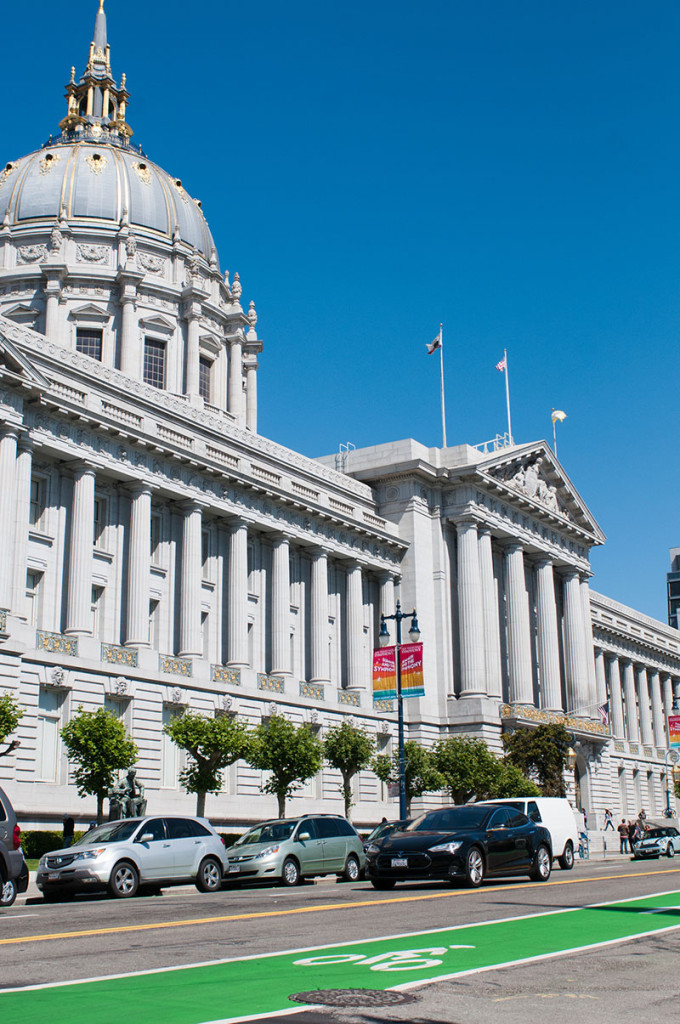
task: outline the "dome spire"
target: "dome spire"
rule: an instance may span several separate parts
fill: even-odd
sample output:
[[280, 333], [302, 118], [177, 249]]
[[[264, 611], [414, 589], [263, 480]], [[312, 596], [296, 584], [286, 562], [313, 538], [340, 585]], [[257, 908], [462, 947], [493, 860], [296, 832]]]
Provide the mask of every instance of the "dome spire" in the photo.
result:
[[110, 57], [110, 47], [107, 41], [107, 27], [104, 0], [100, 0], [95, 20], [94, 33], [90, 46], [87, 67], [78, 83], [72, 73], [67, 89], [68, 110], [66, 117], [59, 123], [63, 133], [85, 133], [95, 138], [100, 137], [103, 129], [115, 138], [126, 140], [133, 134], [125, 120], [128, 94], [125, 88], [125, 75], [122, 76], [120, 89], [112, 77]]

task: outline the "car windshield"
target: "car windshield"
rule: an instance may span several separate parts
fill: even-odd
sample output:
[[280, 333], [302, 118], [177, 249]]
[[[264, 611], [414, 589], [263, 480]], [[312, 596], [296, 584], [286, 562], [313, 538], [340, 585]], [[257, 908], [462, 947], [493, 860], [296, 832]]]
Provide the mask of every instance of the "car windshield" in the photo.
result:
[[435, 831], [446, 832], [482, 828], [495, 807], [469, 805], [459, 807], [445, 808], [428, 812], [413, 821], [404, 831]]
[[648, 830], [643, 838], [650, 839], [655, 839], [663, 837], [670, 834], [666, 829], [658, 828]]
[[273, 821], [263, 823], [256, 826], [251, 829], [239, 838], [234, 845], [239, 846], [286, 840], [290, 838], [298, 821]]
[[140, 823], [140, 819], [125, 819], [127, 820], [106, 823], [92, 829], [73, 844], [75, 846], [118, 842], [130, 839], [137, 829]]

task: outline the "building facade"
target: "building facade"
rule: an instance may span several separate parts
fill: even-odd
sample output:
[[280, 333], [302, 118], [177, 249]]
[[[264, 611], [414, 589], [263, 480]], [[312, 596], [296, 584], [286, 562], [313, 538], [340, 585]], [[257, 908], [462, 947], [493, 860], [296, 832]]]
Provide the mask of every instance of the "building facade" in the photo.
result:
[[[50, 825], [66, 811], [88, 820], [95, 806], [76, 795], [58, 732], [78, 708], [107, 707], [124, 722], [141, 750], [138, 768], [152, 811], [189, 810], [195, 801], [178, 786], [181, 757], [162, 727], [187, 708], [209, 715], [236, 714], [253, 724], [279, 713], [322, 733], [348, 716], [372, 733], [381, 752], [395, 743], [395, 707], [372, 703], [370, 672], [381, 613], [392, 614], [397, 598], [418, 610], [424, 640], [426, 697], [407, 702], [407, 735], [428, 744], [453, 732], [477, 735], [500, 751], [502, 730], [541, 721], [566, 722], [578, 757], [571, 799], [596, 814], [607, 806], [631, 814], [641, 805], [660, 813], [665, 805], [666, 718], [680, 685], [680, 643], [677, 631], [589, 591], [589, 551], [605, 538], [546, 443], [428, 449], [411, 440], [314, 461], [282, 447], [257, 432], [257, 370], [262, 349], [254, 303], [242, 303], [242, 282], [221, 273], [217, 251], [198, 201], [131, 141], [126, 83], [113, 78], [101, 3], [85, 73], [67, 85], [67, 115], [45, 145], [0, 171], [0, 623], [0, 690], [15, 695], [26, 710], [16, 734], [21, 746], [0, 762], [0, 776], [25, 824]], [[226, 771], [223, 793], [208, 797], [207, 812], [217, 822], [241, 824], [275, 813], [275, 799], [261, 794], [262, 774], [240, 763]], [[355, 780], [355, 820], [370, 823], [395, 810], [383, 786], [369, 770]], [[340, 811], [339, 775], [325, 769], [289, 806]]]

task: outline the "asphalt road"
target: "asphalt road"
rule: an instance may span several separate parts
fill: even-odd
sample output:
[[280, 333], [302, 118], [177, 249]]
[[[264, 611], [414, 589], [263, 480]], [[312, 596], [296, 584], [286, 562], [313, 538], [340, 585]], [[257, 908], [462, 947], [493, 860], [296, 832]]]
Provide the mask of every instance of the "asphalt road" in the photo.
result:
[[[164, 894], [121, 901], [91, 896], [55, 905], [32, 899], [0, 912], [0, 984], [6, 988], [131, 972], [398, 935], [623, 900], [658, 893], [680, 891], [680, 862], [665, 860], [641, 862], [612, 858], [578, 863], [573, 872], [555, 871], [547, 884], [512, 880], [485, 884], [481, 890], [454, 889], [447, 885], [401, 886], [390, 892], [377, 892], [368, 884], [340, 884], [325, 880], [295, 888], [232, 889], [208, 896], [187, 888], [165, 890]], [[598, 1024], [645, 1020], [660, 1021], [677, 1019], [680, 988], [677, 969], [680, 929], [528, 964], [500, 968], [431, 984], [412, 991], [416, 1002], [388, 1007], [355, 1007], [301, 1012], [304, 1023], [411, 1021], [415, 1024], [510, 1024], [548, 1020], [552, 1024], [573, 1023], [574, 1015], [597, 1015]], [[114, 1023], [116, 1018], [98, 1015], [96, 1024]], [[293, 1024], [298, 1016], [283, 1018]]]

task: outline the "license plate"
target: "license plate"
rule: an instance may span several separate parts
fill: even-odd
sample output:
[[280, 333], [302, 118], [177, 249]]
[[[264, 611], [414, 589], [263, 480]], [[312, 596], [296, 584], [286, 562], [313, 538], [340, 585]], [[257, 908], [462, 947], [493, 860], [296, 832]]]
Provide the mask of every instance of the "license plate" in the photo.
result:
[[240, 866], [237, 864], [229, 864], [228, 871], [230, 873], [238, 873], [240, 870]]
[[403, 868], [408, 867], [408, 858], [391, 858], [391, 864], [392, 868]]
[[55, 873], [49, 873], [48, 876], [48, 880], [51, 881], [58, 881], [60, 877], [59, 873], [57, 872], [53, 872]]

